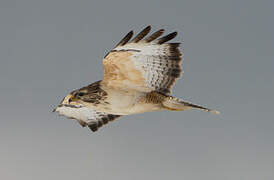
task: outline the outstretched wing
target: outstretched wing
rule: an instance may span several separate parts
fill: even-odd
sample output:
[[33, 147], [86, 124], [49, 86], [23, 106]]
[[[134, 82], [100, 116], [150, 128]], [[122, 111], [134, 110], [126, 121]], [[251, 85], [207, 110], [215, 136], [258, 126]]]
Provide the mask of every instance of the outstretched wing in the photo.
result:
[[90, 108], [84, 107], [79, 107], [68, 105], [63, 105], [59, 107], [57, 107], [55, 111], [59, 112], [59, 114], [67, 117], [72, 119], [76, 119], [79, 123], [80, 125], [84, 127], [88, 126], [93, 132], [97, 131], [99, 128], [106, 124], [110, 121], [112, 121], [121, 116], [119, 115], [115, 115], [109, 114], [102, 112], [97, 111]]
[[148, 26], [130, 41], [130, 40], [133, 35], [133, 31], [129, 32], [117, 45], [117, 46], [106, 55], [103, 61], [104, 67], [104, 75], [102, 83], [107, 86], [118, 89], [132, 89], [144, 92], [157, 91], [164, 93], [171, 93], [171, 90], [175, 82], [180, 76], [182, 71], [181, 66], [182, 59], [180, 50], [179, 49], [179, 43], [165, 43], [174, 38], [177, 34], [177, 32], [171, 33], [163, 37], [159, 38], [163, 33], [165, 31], [162, 29], [145, 38], [144, 38], [150, 31], [152, 27]]

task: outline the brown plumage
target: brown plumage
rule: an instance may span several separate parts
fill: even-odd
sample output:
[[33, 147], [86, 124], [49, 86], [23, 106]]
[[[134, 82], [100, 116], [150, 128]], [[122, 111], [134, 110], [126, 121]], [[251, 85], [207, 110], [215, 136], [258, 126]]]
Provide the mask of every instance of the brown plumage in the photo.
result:
[[172, 32], [174, 33], [171, 33], [157, 40], [156, 43], [161, 44], [162, 44], [176, 37], [177, 36], [177, 32]]
[[150, 36], [145, 39], [145, 42], [149, 43], [150, 42], [151, 42], [159, 37], [164, 33], [164, 29], [161, 29], [157, 31]]
[[131, 38], [133, 35], [133, 31], [130, 31], [116, 46], [114, 47], [122, 46], [126, 44]]
[[146, 38], [152, 27], [148, 26], [130, 41], [133, 35], [133, 31], [130, 31], [105, 57], [103, 61], [104, 67], [104, 74], [103, 79], [92, 84], [74, 91], [67, 95], [56, 109], [60, 114], [75, 119], [83, 126], [88, 126], [92, 131], [96, 131], [102, 126], [110, 121], [112, 121], [123, 115], [127, 115], [152, 111], [169, 110], [184, 111], [182, 110], [199, 109], [217, 114], [219, 112], [181, 100], [170, 95], [172, 88], [177, 79], [181, 76], [182, 72], [181, 66], [182, 60], [182, 54], [179, 48], [180, 43], [166, 43], [176, 37], [177, 31], [162, 37], [159, 37], [165, 32], [162, 28]]
[[131, 42], [133, 43], [137, 43], [141, 40], [150, 32], [151, 28], [151, 26], [147, 26], [146, 28], [141, 31], [137, 36], [136, 34], [136, 36], [134, 39], [133, 38]]

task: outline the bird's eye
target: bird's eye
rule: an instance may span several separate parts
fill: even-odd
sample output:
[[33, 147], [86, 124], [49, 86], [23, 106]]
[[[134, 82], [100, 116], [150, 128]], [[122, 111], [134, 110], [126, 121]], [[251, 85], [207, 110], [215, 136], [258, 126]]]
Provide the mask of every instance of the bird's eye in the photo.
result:
[[80, 92], [76, 95], [80, 96], [84, 96], [85, 93], [81, 92]]

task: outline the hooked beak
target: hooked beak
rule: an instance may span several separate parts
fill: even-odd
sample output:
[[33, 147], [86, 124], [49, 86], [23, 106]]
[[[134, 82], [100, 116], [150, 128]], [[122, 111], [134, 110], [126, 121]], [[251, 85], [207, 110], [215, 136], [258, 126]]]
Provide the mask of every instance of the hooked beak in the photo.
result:
[[55, 108], [51, 111], [53, 112], [56, 112], [57, 108], [63, 106], [61, 104], [59, 105]]
[[65, 106], [72, 107], [76, 107], [76, 105], [69, 104], [74, 101], [74, 102], [77, 101], [81, 100], [72, 95], [70, 95], [69, 98], [66, 103], [63, 103], [64, 99], [61, 103], [62, 104], [60, 104], [55, 108], [51, 111], [54, 112], [56, 112], [59, 107]]

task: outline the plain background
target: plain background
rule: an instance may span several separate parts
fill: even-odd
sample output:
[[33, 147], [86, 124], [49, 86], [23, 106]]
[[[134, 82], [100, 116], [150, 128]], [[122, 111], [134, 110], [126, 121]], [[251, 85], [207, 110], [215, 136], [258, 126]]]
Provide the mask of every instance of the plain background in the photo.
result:
[[[274, 180], [274, 120], [273, 116], [274, 86], [274, 24], [273, 1], [261, 0], [233, 0], [229, 1], [211, 0], [133, 0], [100, 1], [82, 0], [0, 0], [0, 123], [0, 179], [11, 180], [19, 179], [54, 180], [97, 179], [129, 180], [151, 179], [164, 180], [168, 179], [191, 180]], [[72, 121], [51, 112], [64, 96], [71, 91], [101, 79], [103, 73], [102, 58], [126, 33], [133, 29], [136, 33], [148, 25], [152, 25], [154, 31], [164, 27], [169, 32], [178, 31], [179, 35], [173, 42], [184, 42], [184, 75], [178, 82], [173, 92], [177, 96], [196, 103], [220, 110], [222, 114], [218, 116], [199, 111], [179, 112], [157, 112], [124, 117], [107, 125], [96, 133], [92, 133], [89, 129], [80, 127], [76, 121]]]

